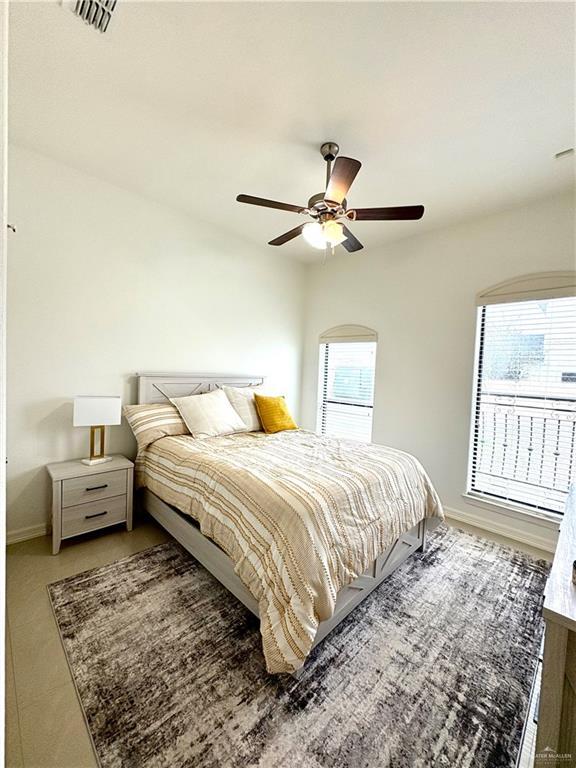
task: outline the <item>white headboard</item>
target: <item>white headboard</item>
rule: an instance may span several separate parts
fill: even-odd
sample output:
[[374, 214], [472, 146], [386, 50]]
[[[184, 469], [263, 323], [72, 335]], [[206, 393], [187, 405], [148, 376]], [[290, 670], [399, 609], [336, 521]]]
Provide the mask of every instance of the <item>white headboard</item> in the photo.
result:
[[264, 378], [260, 376], [221, 374], [168, 373], [146, 373], [138, 375], [138, 404], [149, 404], [167, 402], [170, 398], [179, 397], [208, 392], [225, 385], [237, 387], [255, 386], [263, 384]]

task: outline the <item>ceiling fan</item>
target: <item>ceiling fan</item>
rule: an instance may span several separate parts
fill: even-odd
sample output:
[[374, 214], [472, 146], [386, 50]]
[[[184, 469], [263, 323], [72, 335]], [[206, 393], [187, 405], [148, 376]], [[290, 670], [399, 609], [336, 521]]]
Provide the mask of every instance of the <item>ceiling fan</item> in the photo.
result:
[[270, 241], [269, 245], [280, 246], [302, 234], [309, 244], [318, 249], [333, 248], [340, 244], [349, 252], [359, 251], [364, 247], [343, 222], [356, 221], [401, 220], [418, 220], [424, 215], [423, 205], [390, 207], [348, 209], [346, 196], [361, 166], [360, 161], [339, 155], [339, 145], [333, 142], [325, 142], [319, 150], [327, 164], [325, 192], [314, 195], [309, 199], [307, 207], [299, 206], [242, 194], [235, 199], [239, 202], [292, 212], [308, 216], [313, 220], [296, 227]]

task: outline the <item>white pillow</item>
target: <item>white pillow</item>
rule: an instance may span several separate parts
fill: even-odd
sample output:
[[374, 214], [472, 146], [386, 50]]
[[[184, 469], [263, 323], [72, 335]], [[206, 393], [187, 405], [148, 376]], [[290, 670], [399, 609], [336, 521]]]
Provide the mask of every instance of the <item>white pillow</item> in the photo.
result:
[[233, 407], [245, 424], [248, 431], [262, 431], [262, 425], [256, 407], [254, 397], [254, 393], [262, 393], [262, 387], [246, 387], [240, 388], [224, 386], [222, 387]]
[[190, 432], [196, 438], [202, 439], [215, 436], [247, 431], [246, 426], [231, 404], [226, 395], [220, 388], [211, 392], [203, 394], [171, 399], [172, 404], [177, 408]]

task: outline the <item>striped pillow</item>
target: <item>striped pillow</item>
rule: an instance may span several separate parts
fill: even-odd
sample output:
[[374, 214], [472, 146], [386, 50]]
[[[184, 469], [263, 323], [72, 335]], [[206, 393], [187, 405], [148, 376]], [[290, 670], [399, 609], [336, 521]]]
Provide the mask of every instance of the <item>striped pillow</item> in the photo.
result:
[[169, 403], [163, 404], [125, 405], [123, 411], [137, 441], [139, 452], [144, 450], [153, 442], [163, 437], [190, 434], [186, 425], [176, 407]]

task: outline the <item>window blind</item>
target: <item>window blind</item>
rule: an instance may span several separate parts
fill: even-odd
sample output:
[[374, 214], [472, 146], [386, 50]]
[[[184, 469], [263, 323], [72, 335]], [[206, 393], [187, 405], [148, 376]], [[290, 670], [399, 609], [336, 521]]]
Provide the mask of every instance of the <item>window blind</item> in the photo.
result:
[[468, 490], [489, 498], [562, 514], [570, 484], [575, 481], [576, 460], [576, 297], [560, 298], [493, 304], [479, 307], [476, 358], [476, 376]]
[[372, 425], [376, 342], [332, 342], [320, 344], [319, 371], [319, 391], [317, 431], [324, 435], [370, 442], [372, 433]]

